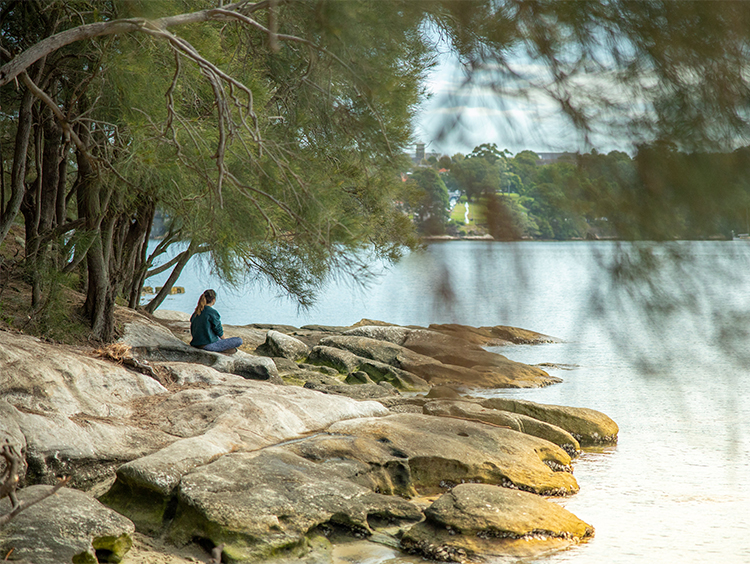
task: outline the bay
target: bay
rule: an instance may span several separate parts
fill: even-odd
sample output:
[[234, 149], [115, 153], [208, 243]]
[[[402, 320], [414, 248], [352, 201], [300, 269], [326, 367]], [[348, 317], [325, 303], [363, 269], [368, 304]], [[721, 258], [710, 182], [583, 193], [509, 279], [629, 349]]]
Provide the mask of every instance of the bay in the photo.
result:
[[[743, 242], [686, 242], [660, 246], [608, 242], [518, 243], [454, 241], [429, 245], [425, 251], [410, 254], [379, 276], [368, 288], [336, 280], [323, 291], [314, 310], [303, 312], [262, 284], [248, 284], [236, 290], [225, 286], [201, 263], [190, 264], [179, 281], [187, 293], [169, 297], [161, 307], [191, 313], [202, 290], [211, 286], [218, 291], [217, 307], [225, 323], [239, 325], [254, 323], [349, 325], [365, 317], [399, 324], [462, 323], [470, 325], [515, 325], [561, 338], [564, 342], [537, 346], [511, 346], [492, 349], [516, 361], [544, 365], [547, 371], [564, 379], [563, 384], [532, 390], [474, 390], [473, 394], [510, 396], [541, 402], [594, 408], [609, 414], [621, 427], [617, 446], [584, 453], [575, 463], [575, 475], [582, 489], [578, 495], [557, 501], [596, 528], [594, 540], [534, 561], [547, 563], [726, 562], [750, 562], [750, 406], [750, 246]], [[374, 562], [412, 562], [393, 555], [375, 557]], [[164, 279], [148, 280], [155, 287]]]

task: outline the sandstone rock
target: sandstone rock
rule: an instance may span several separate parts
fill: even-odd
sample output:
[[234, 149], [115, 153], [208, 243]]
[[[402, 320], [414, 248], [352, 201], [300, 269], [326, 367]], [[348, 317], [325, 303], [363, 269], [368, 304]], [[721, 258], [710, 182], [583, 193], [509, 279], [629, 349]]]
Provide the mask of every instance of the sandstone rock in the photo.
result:
[[[317, 460], [357, 460], [370, 466], [374, 470], [371, 476], [360, 475], [385, 493], [412, 496], [417, 492], [434, 492], [458, 483], [469, 481], [505, 485], [546, 495], [565, 495], [577, 492], [578, 486], [570, 470], [570, 456], [560, 448], [547, 441], [511, 430], [465, 420], [440, 418], [413, 414], [397, 414], [386, 417], [368, 418], [337, 422], [327, 429], [332, 436], [318, 436], [292, 446], [299, 455]], [[335, 435], [343, 435], [352, 439], [345, 440]]]
[[[446, 384], [476, 387], [539, 387], [562, 381], [538, 368], [511, 361], [503, 356], [490, 352], [471, 342], [435, 331], [394, 326], [360, 326], [346, 331], [343, 337], [329, 337], [321, 341], [343, 347], [363, 356], [387, 362], [426, 381], [432, 386]], [[392, 345], [376, 345], [376, 341], [383, 341]]]
[[302, 369], [321, 372], [326, 375], [335, 376], [341, 375], [339, 371], [333, 368], [326, 366], [320, 365], [316, 365], [304, 363], [300, 363], [298, 368]]
[[[438, 332], [406, 327], [362, 325], [363, 334], [334, 335], [344, 329], [314, 326], [298, 331], [301, 344], [320, 343], [316, 349], [337, 360], [340, 370], [239, 353], [230, 357], [186, 346], [169, 331], [146, 319], [127, 324], [125, 340], [157, 370], [164, 387], [150, 377], [35, 340], [0, 332], [0, 364], [14, 366], [10, 380], [0, 382], [0, 440], [8, 439], [28, 451], [30, 480], [52, 480], [54, 474], [74, 474], [80, 487], [99, 486], [120, 465], [115, 484], [102, 499], [134, 520], [141, 531], [165, 533], [181, 542], [203, 537], [210, 544], [227, 541], [233, 561], [284, 554], [317, 564], [318, 554], [330, 554], [330, 543], [319, 534], [329, 527], [343, 527], [357, 535], [370, 535], [381, 518], [412, 522], [421, 516], [414, 506], [399, 497], [442, 491], [464, 481], [480, 481], [550, 495], [574, 493], [578, 487], [570, 471], [570, 457], [547, 441], [483, 423], [415, 414], [389, 415], [389, 410], [421, 410], [450, 415], [458, 408], [422, 397], [401, 397], [396, 389], [451, 381], [460, 385], [495, 385], [497, 381], [538, 385], [540, 381], [504, 364], [505, 358]], [[460, 415], [482, 420], [474, 411], [484, 408], [494, 422], [493, 409], [466, 402]], [[445, 363], [399, 345], [398, 340], [442, 354]], [[325, 393], [296, 386], [273, 386], [279, 375]], [[97, 540], [100, 561], [120, 558]], [[366, 383], [343, 385], [341, 372]], [[508, 414], [520, 426], [532, 424], [519, 414]], [[407, 365], [421, 368], [424, 379], [405, 369]], [[378, 398], [378, 402], [356, 401], [338, 394], [359, 398]], [[308, 551], [320, 538], [321, 553]], [[245, 328], [265, 336], [268, 329]], [[386, 341], [373, 341], [372, 335], [387, 337]], [[88, 554], [79, 561], [93, 563]]]
[[282, 378], [287, 384], [306, 386], [310, 389], [324, 390], [329, 386], [341, 386], [343, 382], [340, 375], [334, 376], [318, 371], [308, 370], [298, 370], [284, 374]]
[[360, 357], [377, 361], [384, 364], [393, 365], [397, 362], [398, 356], [403, 353], [403, 347], [394, 344], [387, 341], [352, 335], [345, 335], [343, 336], [330, 336], [320, 340], [320, 345], [334, 347], [347, 350]]
[[557, 338], [524, 329], [507, 326], [477, 327], [455, 324], [432, 324], [427, 327], [431, 330], [472, 342], [474, 344], [482, 346], [498, 346], [510, 344], [536, 344], [560, 342]]
[[251, 327], [225, 324], [223, 325], [225, 333], [224, 338], [234, 337], [238, 337], [242, 338], [243, 342], [242, 348], [248, 350], [252, 350], [261, 345], [265, 342], [267, 331]]
[[[396, 404], [389, 408], [391, 413], [407, 413], [422, 414], [422, 408], [418, 406], [409, 404]], [[382, 398], [377, 401], [382, 401], [382, 399], [388, 399], [386, 398]]]
[[241, 376], [218, 371], [206, 365], [183, 362], [152, 362], [151, 366], [165, 376], [166, 380], [171, 383], [170, 388], [200, 385], [220, 385], [224, 384], [241, 385], [247, 380]]
[[400, 498], [379, 495], [332, 472], [328, 469], [280, 448], [269, 448], [259, 452], [228, 455], [185, 476], [180, 485], [176, 517], [169, 530], [170, 537], [177, 543], [184, 543], [195, 538], [209, 538], [213, 544], [225, 543], [224, 554], [232, 561], [262, 560], [272, 555], [289, 554], [291, 558], [308, 551], [306, 535], [317, 526], [329, 523], [343, 526], [359, 534], [369, 535], [372, 531], [367, 517], [374, 516], [390, 519], [417, 521], [423, 515], [414, 505]]
[[470, 420], [477, 420], [501, 426], [506, 426], [511, 429], [547, 440], [561, 447], [571, 456], [576, 456], [580, 448], [578, 441], [568, 432], [554, 425], [519, 414], [490, 408], [468, 401], [443, 401], [430, 401], [424, 405], [423, 412], [428, 415], [458, 417]]
[[294, 361], [302, 360], [308, 356], [310, 351], [307, 345], [298, 339], [280, 332], [270, 329], [267, 333], [265, 343], [257, 349], [257, 352], [266, 353], [270, 356], [280, 357], [290, 359]]
[[[486, 387], [535, 387], [544, 386], [562, 381], [538, 368], [512, 361], [501, 355], [484, 350], [479, 344], [487, 344], [492, 338], [494, 328], [476, 328], [460, 325], [438, 325], [439, 331], [393, 326], [367, 326], [355, 327], [344, 332], [345, 337], [360, 337], [360, 344], [353, 340], [347, 342], [339, 337], [329, 337], [327, 342], [337, 342], [351, 350], [358, 347], [361, 351], [379, 350], [366, 339], [385, 341], [412, 351], [415, 355], [402, 352], [398, 356], [398, 365], [392, 360], [395, 348], [380, 347], [384, 358], [375, 359], [397, 366], [426, 380], [432, 385], [445, 384]], [[513, 328], [499, 328], [497, 334], [506, 334], [499, 330]], [[460, 336], [469, 336], [468, 340]]]
[[362, 371], [357, 371], [349, 374], [345, 379], [345, 383], [351, 385], [373, 384], [375, 383], [369, 376], [366, 372]]
[[[26, 559], [36, 564], [59, 564], [63, 562], [73, 562], [83, 564], [95, 564], [99, 562], [119, 562], [132, 545], [133, 524], [127, 519], [104, 506], [91, 496], [73, 489], [62, 488], [55, 494], [21, 512], [4, 527], [0, 529], [0, 551], [4, 556], [13, 548], [12, 559]], [[19, 501], [26, 502], [37, 499], [50, 490], [51, 486], [38, 485], [20, 489], [18, 493]], [[10, 508], [8, 499], [0, 500], [0, 514], [6, 514]]]
[[455, 387], [442, 385], [444, 386], [435, 386], [430, 389], [426, 396], [428, 398], [434, 398], [432, 399], [442, 398], [457, 399], [462, 397], [462, 395]]
[[288, 386], [280, 387], [260, 382], [242, 381], [204, 388], [195, 388], [178, 391], [149, 406], [149, 413], [143, 415], [144, 423], [150, 422], [174, 437], [193, 437], [217, 429], [226, 429], [239, 436], [244, 447], [252, 448], [322, 429], [337, 421], [364, 416], [381, 415], [385, 413], [383, 406], [375, 402], [363, 403], [353, 402], [344, 398], [326, 397], [301, 388]]
[[371, 399], [375, 400], [398, 395], [398, 391], [391, 385], [386, 382], [381, 382], [377, 384], [371, 383], [365, 383], [357, 385], [344, 384], [334, 385], [330, 385], [320, 384], [313, 381], [307, 381], [304, 386], [305, 388], [318, 391], [327, 394], [340, 395], [359, 400]]
[[323, 366], [318, 366], [302, 363], [298, 364], [291, 360], [278, 357], [273, 357], [274, 362], [283, 381], [287, 384], [291, 385], [304, 386], [307, 382], [311, 382], [315, 389], [319, 389], [320, 387], [341, 385], [345, 380], [344, 376], [335, 369]]
[[[151, 377], [127, 370], [116, 364], [85, 356], [66, 347], [50, 345], [32, 337], [0, 331], [0, 365], [13, 368], [4, 372], [0, 385], [0, 413], [3, 417], [5, 433], [16, 444], [25, 447], [28, 466], [28, 481], [52, 483], [58, 475], [73, 476], [75, 487], [87, 489], [112, 478], [116, 466], [170, 444], [175, 439], [156, 429], [141, 428], [134, 419], [135, 413], [131, 401], [168, 392], [165, 388]], [[19, 434], [24, 437], [22, 444]]]
[[401, 368], [414, 373], [424, 378], [433, 385], [441, 383], [455, 383], [467, 386], [490, 387], [542, 387], [563, 380], [549, 375], [541, 369], [512, 361], [501, 355], [487, 351], [481, 347], [467, 341], [433, 331], [421, 330], [414, 330], [409, 332], [402, 346], [412, 351], [440, 362], [445, 366], [456, 367], [453, 374], [442, 372], [428, 375], [433, 368], [429, 366], [410, 366], [402, 361]]
[[175, 438], [183, 437], [163, 449], [125, 464], [119, 468], [114, 486], [102, 499], [109, 505], [132, 519], [140, 529], [154, 531], [160, 528], [170, 498], [179, 482], [186, 473], [219, 457], [239, 449], [249, 450], [256, 449], [323, 429], [332, 423], [343, 419], [384, 415], [389, 411], [377, 402], [360, 402], [344, 397], [324, 394], [294, 386], [276, 386], [262, 382], [240, 380], [203, 388], [192, 388], [179, 391], [149, 404], [142, 417], [142, 424], [156, 427]]
[[532, 345], [546, 343], [558, 343], [563, 341], [558, 338], [525, 329], [507, 326], [494, 326], [492, 327], [482, 327], [481, 330], [488, 330], [491, 335], [495, 338], [515, 344], [527, 344]]
[[392, 343], [398, 345], [402, 345], [411, 329], [399, 326], [366, 325], [364, 326], [356, 326], [348, 330], [344, 331], [344, 335], [351, 336], [359, 336]]
[[290, 325], [278, 324], [270, 324], [254, 323], [252, 324], [247, 324], [241, 327], [262, 331], [266, 332], [270, 330], [274, 330], [280, 332], [288, 334], [299, 330], [295, 327]]
[[294, 372], [300, 369], [300, 366], [294, 361], [287, 358], [279, 357], [275, 357], [271, 357], [276, 366], [277, 370], [282, 377], [285, 373], [289, 373]]
[[360, 360], [356, 355], [348, 351], [334, 347], [324, 346], [314, 346], [308, 358], [308, 362], [314, 364], [319, 364], [332, 367], [344, 374], [348, 374], [357, 370], [360, 365]]
[[[447, 384], [463, 386], [492, 388], [503, 387], [539, 387], [563, 381], [538, 368], [511, 361], [503, 356], [488, 351], [469, 341], [436, 331], [395, 326], [363, 325], [346, 330], [343, 335], [324, 335], [312, 349], [308, 361], [314, 364], [334, 367], [341, 373], [348, 374], [357, 370], [365, 370], [374, 381], [386, 380], [401, 389], [409, 391], [425, 390], [430, 386]], [[297, 335], [306, 342], [311, 342], [309, 338]]]
[[26, 440], [24, 435], [15, 418], [19, 412], [10, 404], [5, 401], [0, 400], [0, 427], [0, 446], [6, 442], [17, 447], [19, 451], [26, 450]]
[[318, 345], [321, 340], [334, 334], [329, 331], [314, 331], [302, 329], [298, 329], [288, 334], [291, 336], [299, 340], [307, 345], [311, 350], [314, 346]]
[[422, 413], [422, 408], [429, 400], [422, 395], [417, 395], [413, 396], [399, 396], [388, 398], [379, 399], [378, 401], [387, 408], [391, 409], [398, 406], [405, 405], [412, 405], [419, 408], [418, 413]]
[[364, 359], [360, 365], [360, 369], [369, 375], [372, 380], [378, 383], [387, 383], [403, 391], [425, 391], [430, 389], [429, 383], [418, 376], [409, 372], [374, 360]]
[[401, 369], [416, 375], [428, 382], [432, 386], [448, 385], [461, 386], [470, 386], [475, 385], [481, 387], [485, 385], [492, 386], [491, 379], [472, 369], [443, 363], [428, 356], [416, 353], [407, 349], [407, 352], [399, 357], [399, 365]]
[[[389, 363], [404, 372], [395, 374], [403, 389], [416, 391], [426, 389], [422, 382], [432, 385], [449, 384], [482, 387], [539, 387], [562, 381], [537, 368], [517, 363], [465, 341], [433, 331], [419, 330], [400, 327], [373, 327], [363, 326], [346, 331], [344, 337], [332, 336], [321, 340], [321, 345], [340, 347], [352, 352], [356, 356], [339, 355], [338, 368], [351, 371], [357, 358], [372, 358], [369, 363], [360, 363], [360, 368], [373, 367], [368, 372], [372, 378], [377, 366], [373, 362]], [[315, 347], [314, 355], [322, 354]], [[333, 364], [333, 359], [327, 359], [328, 364]]]
[[266, 380], [281, 383], [276, 366], [270, 358], [250, 355], [241, 351], [231, 355], [216, 353], [192, 347], [177, 338], [166, 328], [158, 324], [137, 320], [126, 325], [124, 334], [119, 342], [130, 346], [134, 355], [141, 359], [152, 361], [172, 361], [202, 364], [209, 366], [219, 371], [236, 374], [249, 379]]
[[[112, 362], [86, 356], [66, 347], [51, 345], [33, 337], [0, 331], [0, 365], [13, 368], [4, 371], [0, 386], [0, 393], [5, 400], [29, 413], [44, 414], [50, 412], [72, 415], [84, 410], [92, 415], [117, 417], [130, 412], [124, 404], [135, 398], [166, 392], [165, 388], [152, 378], [126, 369]], [[115, 392], [120, 401], [110, 407]]]
[[374, 382], [386, 381], [400, 389], [408, 391], [419, 391], [428, 390], [430, 386], [425, 380], [407, 371], [398, 368], [402, 355], [413, 355], [407, 349], [388, 342], [359, 336], [330, 336], [320, 340], [320, 346], [337, 348], [351, 352], [357, 357], [359, 364], [359, 369], [367, 373]]
[[397, 326], [391, 323], [378, 320], [373, 320], [364, 318], [351, 326], [352, 328], [356, 327], [367, 326], [382, 326], [386, 327], [391, 326]]
[[582, 446], [586, 446], [607, 443], [616, 443], [619, 429], [616, 423], [606, 415], [594, 409], [541, 404], [529, 401], [504, 398], [492, 398], [481, 401], [481, 406], [522, 414], [546, 422], [564, 429], [577, 439]]
[[156, 309], [153, 314], [156, 318], [160, 320], [173, 321], [190, 322], [191, 314], [179, 311], [169, 310]]
[[348, 327], [340, 326], [332, 326], [313, 324], [301, 326], [300, 330], [308, 332], [316, 333], [320, 333], [337, 334], [342, 332]]
[[484, 484], [462, 484], [442, 496], [425, 511], [426, 520], [411, 527], [403, 536], [402, 543], [406, 549], [418, 552], [432, 559], [443, 560], [449, 559], [460, 562], [495, 556], [529, 557], [554, 549], [563, 547], [593, 535], [593, 528], [557, 504], [548, 501], [537, 495]]

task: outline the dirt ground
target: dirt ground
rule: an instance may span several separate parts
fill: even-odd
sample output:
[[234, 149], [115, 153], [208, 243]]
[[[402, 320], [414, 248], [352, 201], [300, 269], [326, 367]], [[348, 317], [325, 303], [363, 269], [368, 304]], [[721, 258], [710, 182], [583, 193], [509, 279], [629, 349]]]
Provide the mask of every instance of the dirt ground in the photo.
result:
[[167, 544], [162, 541], [145, 536], [136, 532], [133, 536], [134, 543], [132, 548], [126, 554], [121, 564], [181, 564], [204, 563], [210, 559], [210, 554], [197, 545], [189, 545], [183, 548], [178, 548]]

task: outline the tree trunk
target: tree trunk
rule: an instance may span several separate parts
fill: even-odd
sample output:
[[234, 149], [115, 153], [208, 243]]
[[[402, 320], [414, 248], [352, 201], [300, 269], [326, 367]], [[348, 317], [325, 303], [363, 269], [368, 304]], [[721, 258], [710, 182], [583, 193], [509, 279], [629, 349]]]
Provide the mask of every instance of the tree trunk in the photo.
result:
[[151, 232], [157, 202], [153, 201], [149, 207], [143, 207], [139, 210], [141, 219], [144, 223], [143, 227], [144, 234], [143, 238], [137, 248], [134, 248], [132, 269], [129, 271], [132, 273], [126, 289], [128, 298], [128, 307], [134, 309], [138, 306], [148, 266], [148, 250], [149, 236]]
[[21, 207], [25, 219], [26, 235], [26, 249], [27, 271], [32, 283], [32, 307], [37, 308], [40, 304], [49, 268], [55, 261], [50, 248], [53, 243], [53, 230], [57, 227], [56, 222], [62, 140], [62, 129], [56, 122], [51, 112], [44, 109], [41, 118], [41, 124], [35, 137], [35, 156], [37, 177], [31, 188], [27, 190]]
[[190, 259], [197, 252], [198, 245], [193, 242], [191, 242], [188, 248], [181, 254], [179, 259], [166, 282], [162, 288], [153, 299], [149, 302], [145, 308], [147, 312], [152, 314], [161, 304], [169, 294], [172, 288], [178, 279], [182, 271]]
[[91, 324], [93, 338], [105, 342], [111, 341], [114, 334], [114, 299], [109, 290], [110, 289], [108, 271], [104, 258], [103, 244], [101, 238], [101, 231], [99, 231], [94, 242], [87, 255], [87, 265], [88, 279], [87, 298], [84, 306], [84, 310]]
[[143, 255], [143, 247], [147, 245], [149, 233], [155, 207], [155, 202], [149, 197], [144, 195], [140, 201], [134, 204], [135, 209], [124, 209], [116, 219], [113, 241], [113, 250], [109, 259], [110, 269], [110, 281], [118, 296], [128, 297], [129, 304], [133, 298], [133, 294], [140, 294], [140, 282], [143, 278], [140, 274], [140, 265]]
[[[102, 201], [107, 199], [106, 188], [102, 186], [90, 162], [79, 149], [77, 152], [78, 176], [76, 180], [76, 187], [79, 218], [85, 219], [85, 229], [93, 239], [86, 255], [87, 275], [87, 288], [84, 312], [91, 325], [93, 338], [108, 343], [114, 335], [114, 296], [111, 291], [109, 270], [106, 258], [111, 241], [107, 240], [102, 224], [104, 219], [102, 208]], [[86, 146], [90, 140], [90, 133], [87, 128], [80, 126], [78, 136]]]
[[20, 210], [25, 191], [25, 179], [28, 149], [32, 123], [32, 108], [35, 98], [31, 92], [26, 90], [22, 99], [19, 110], [12, 170], [11, 172], [10, 199], [0, 215], [0, 243], [3, 242]]

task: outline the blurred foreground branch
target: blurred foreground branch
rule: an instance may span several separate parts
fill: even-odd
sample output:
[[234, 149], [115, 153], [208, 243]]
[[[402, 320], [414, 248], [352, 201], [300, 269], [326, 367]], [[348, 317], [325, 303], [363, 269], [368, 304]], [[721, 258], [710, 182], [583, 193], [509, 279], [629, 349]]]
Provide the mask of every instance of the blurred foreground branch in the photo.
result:
[[50, 490], [45, 494], [34, 500], [23, 502], [19, 502], [16, 495], [16, 491], [20, 480], [19, 471], [23, 463], [23, 459], [19, 451], [6, 440], [6, 444], [0, 450], [0, 455], [5, 459], [6, 465], [2, 475], [2, 483], [0, 483], [0, 499], [8, 497], [11, 503], [11, 511], [4, 515], [0, 516], [0, 527], [4, 526], [24, 510], [55, 494], [61, 488], [68, 484], [70, 477], [63, 478]]

